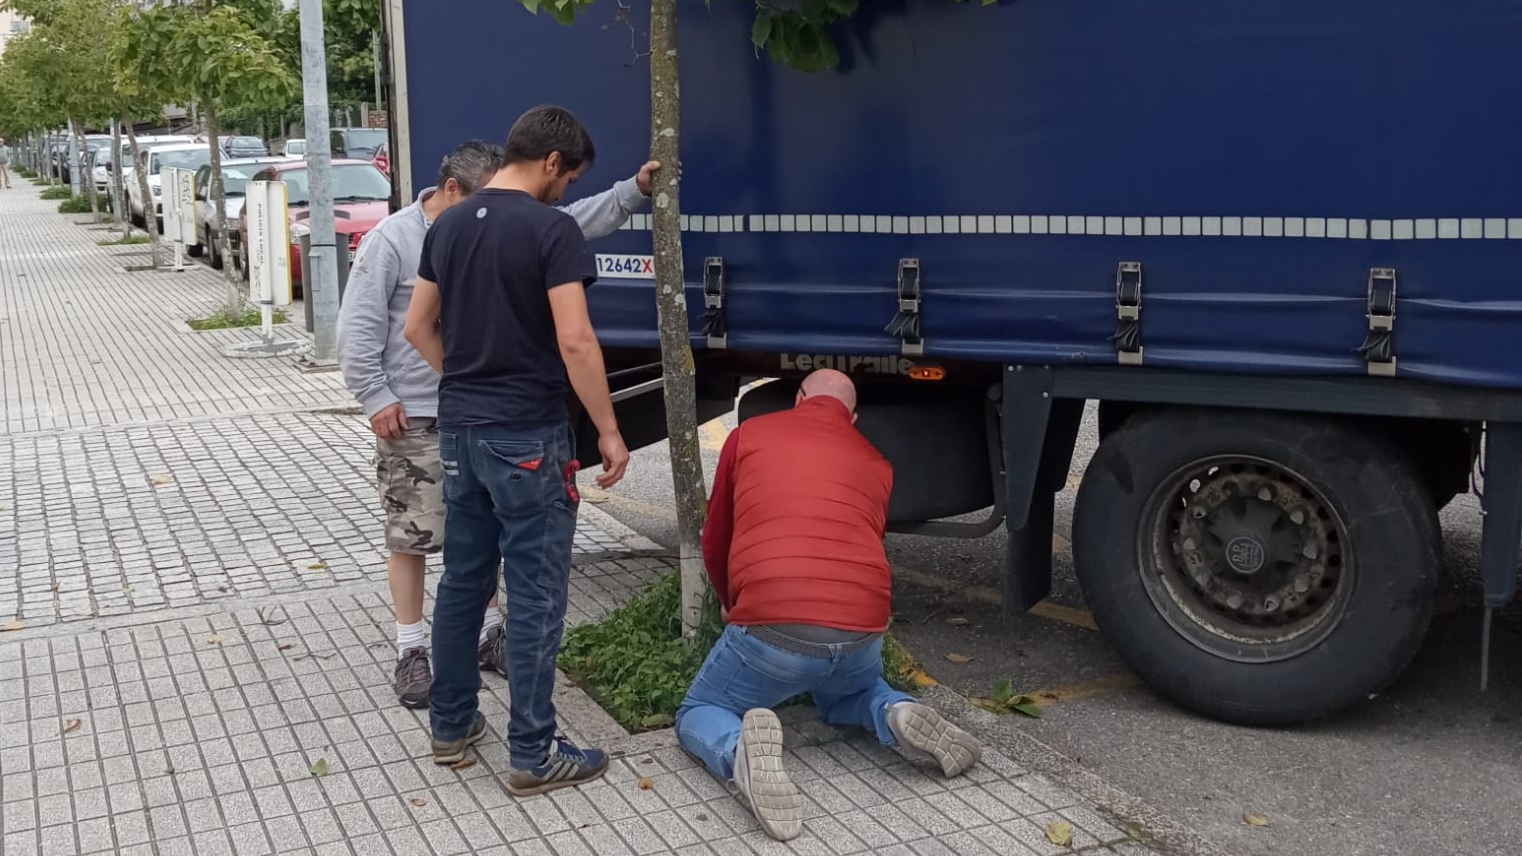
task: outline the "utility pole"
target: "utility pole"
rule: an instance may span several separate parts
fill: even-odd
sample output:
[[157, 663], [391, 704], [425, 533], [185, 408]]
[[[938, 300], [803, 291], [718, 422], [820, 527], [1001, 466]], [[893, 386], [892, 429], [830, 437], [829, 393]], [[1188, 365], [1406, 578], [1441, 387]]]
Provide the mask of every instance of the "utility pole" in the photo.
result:
[[326, 75], [322, 0], [300, 0], [300, 26], [308, 179], [310, 199], [310, 254], [303, 262], [302, 281], [305, 299], [312, 302], [314, 345], [310, 361], [315, 366], [330, 366], [336, 363], [337, 322], [339, 309], [334, 208], [331, 178], [331, 158], [328, 89]]

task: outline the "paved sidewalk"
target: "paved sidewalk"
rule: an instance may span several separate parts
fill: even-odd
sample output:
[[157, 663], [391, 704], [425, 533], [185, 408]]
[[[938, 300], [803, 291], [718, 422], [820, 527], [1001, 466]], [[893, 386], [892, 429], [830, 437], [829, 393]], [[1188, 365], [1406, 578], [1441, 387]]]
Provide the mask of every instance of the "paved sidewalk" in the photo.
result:
[[[482, 704], [494, 731], [466, 769], [438, 768], [429, 759], [425, 713], [398, 707], [388, 683], [395, 654], [368, 431], [334, 374], [301, 374], [289, 359], [231, 360], [219, 348], [250, 333], [186, 334], [178, 321], [218, 306], [222, 285], [210, 270], [127, 273], [100, 239], [24, 189], [0, 195], [0, 357], [6, 416], [0, 439], [0, 626], [19, 618], [22, 628], [0, 632], [0, 854], [29, 854], [557, 854], [974, 854], [1149, 853], [1082, 799], [991, 749], [971, 773], [949, 783], [859, 734], [842, 734], [815, 722], [808, 707], [787, 708], [789, 763], [807, 797], [806, 833], [786, 846], [767, 839], [737, 800], [677, 748], [670, 730], [630, 737], [578, 689], [562, 681], [557, 696], [566, 733], [613, 749], [617, 758], [604, 782], [521, 801], [504, 792], [507, 686], [498, 675], [484, 674]], [[595, 620], [673, 565], [654, 546], [584, 502], [568, 623]], [[1074, 825], [1073, 847], [1051, 845], [1043, 829], [1056, 818]]]

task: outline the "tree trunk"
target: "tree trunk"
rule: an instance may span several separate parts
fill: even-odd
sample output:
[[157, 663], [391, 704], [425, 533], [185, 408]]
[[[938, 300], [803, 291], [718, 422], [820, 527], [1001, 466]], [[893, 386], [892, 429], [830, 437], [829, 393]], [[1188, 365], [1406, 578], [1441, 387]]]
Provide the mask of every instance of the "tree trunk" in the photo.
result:
[[696, 416], [695, 366], [690, 341], [680, 223], [679, 184], [680, 101], [677, 26], [677, 0], [652, 0], [650, 32], [652, 115], [651, 157], [662, 164], [653, 195], [653, 227], [654, 267], [664, 383], [664, 396], [677, 515], [684, 638], [692, 639], [701, 621], [708, 583], [701, 555], [701, 533], [707, 507]]
[[[144, 201], [145, 230], [148, 236], [152, 262], [155, 268], [162, 266], [162, 249], [159, 236], [156, 218], [152, 209], [152, 197], [145, 170], [135, 170], [135, 176], [141, 197]], [[125, 115], [123, 120], [127, 127], [133, 162], [136, 163], [139, 151], [135, 129]], [[124, 198], [125, 215], [130, 222], [130, 206]]]
[[88, 157], [89, 150], [86, 141], [82, 123], [77, 121], [73, 123], [75, 130], [78, 148], [82, 154], [82, 160], [91, 163], [88, 172], [84, 166], [76, 165], [74, 169], [80, 172], [80, 185], [89, 199], [91, 206], [91, 212], [94, 220], [97, 224], [101, 219], [98, 199], [95, 190], [93, 175], [93, 160]]
[[[206, 124], [210, 150], [210, 182], [209, 203], [213, 206], [212, 217], [214, 235], [207, 237], [217, 242], [216, 252], [224, 259], [230, 259], [227, 235], [225, 189], [222, 172], [217, 109], [213, 100], [203, 104], [203, 118]], [[241, 278], [232, 265], [224, 260], [223, 269], [226, 292], [226, 307], [230, 319], [242, 316], [245, 299], [243, 294]]]
[[121, 179], [122, 164], [121, 159], [121, 121], [112, 120], [112, 155], [108, 174], [110, 179], [108, 183], [114, 224], [123, 229], [123, 242], [131, 236], [130, 218], [125, 216], [122, 210], [123, 189]]

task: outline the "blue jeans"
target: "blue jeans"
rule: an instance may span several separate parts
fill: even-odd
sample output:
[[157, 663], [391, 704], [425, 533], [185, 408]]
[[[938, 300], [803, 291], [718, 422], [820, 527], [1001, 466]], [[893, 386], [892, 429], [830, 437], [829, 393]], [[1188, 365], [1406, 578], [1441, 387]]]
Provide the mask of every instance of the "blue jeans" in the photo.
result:
[[511, 698], [508, 738], [512, 768], [529, 770], [544, 762], [556, 731], [556, 713], [552, 698], [566, 610], [573, 540], [579, 503], [574, 483], [574, 438], [567, 423], [543, 429], [512, 429], [497, 425], [439, 426], [439, 454], [443, 469], [446, 512], [442, 576], [437, 588], [433, 626], [434, 678], [429, 698], [433, 738], [447, 741], [465, 737], [477, 711], [480, 685], [477, 651], [484, 611], [496, 589], [496, 573], [500, 562], [507, 607], [506, 630], [507, 667]]
[[881, 639], [850, 653], [841, 653], [842, 645], [829, 645], [830, 657], [815, 657], [784, 650], [749, 635], [743, 626], [729, 625], [709, 653], [676, 717], [676, 733], [682, 748], [699, 758], [720, 781], [732, 779], [734, 757], [744, 712], [753, 708], [770, 708], [799, 693], [810, 692], [821, 720], [833, 726], [858, 726], [871, 730], [883, 745], [896, 745], [896, 739], [886, 722], [887, 706], [914, 698], [889, 686], [882, 677]]

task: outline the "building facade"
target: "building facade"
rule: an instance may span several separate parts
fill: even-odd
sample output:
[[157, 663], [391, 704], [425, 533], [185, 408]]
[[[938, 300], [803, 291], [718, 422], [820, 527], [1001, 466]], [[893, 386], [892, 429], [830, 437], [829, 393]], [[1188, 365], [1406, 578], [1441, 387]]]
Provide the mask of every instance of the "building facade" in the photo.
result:
[[27, 20], [8, 10], [0, 9], [0, 55], [4, 52], [7, 43], [12, 39], [29, 31], [30, 25]]

